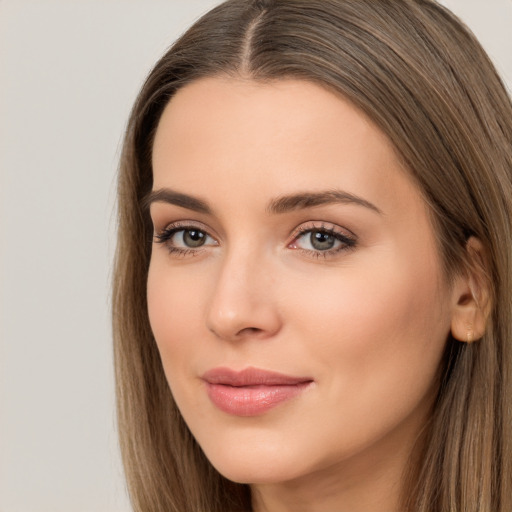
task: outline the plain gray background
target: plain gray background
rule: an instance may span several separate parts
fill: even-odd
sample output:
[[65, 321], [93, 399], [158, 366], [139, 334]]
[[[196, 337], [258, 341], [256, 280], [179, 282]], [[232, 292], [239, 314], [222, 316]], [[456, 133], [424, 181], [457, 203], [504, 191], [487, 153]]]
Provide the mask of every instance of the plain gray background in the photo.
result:
[[[114, 212], [116, 166], [123, 129], [133, 100], [147, 72], [166, 47], [201, 14], [218, 2], [209, 0], [0, 0], [0, 301], [0, 512], [125, 512], [129, 510], [118, 454], [115, 425], [109, 306], [110, 267], [114, 248], [115, 217]], [[511, 88], [512, 84], [512, 0], [447, 0], [443, 2], [460, 15], [477, 34]]]

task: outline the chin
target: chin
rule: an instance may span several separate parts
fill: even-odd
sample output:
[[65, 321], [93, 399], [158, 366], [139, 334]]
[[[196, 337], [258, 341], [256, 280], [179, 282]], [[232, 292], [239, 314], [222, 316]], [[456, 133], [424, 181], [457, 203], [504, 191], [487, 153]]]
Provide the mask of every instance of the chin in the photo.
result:
[[214, 466], [217, 471], [223, 476], [229, 480], [241, 484], [273, 484], [293, 480], [301, 475], [291, 471], [291, 468], [279, 467], [272, 467], [271, 464], [250, 462], [246, 461], [240, 461], [240, 463], [234, 464], [226, 464], [222, 463]]
[[272, 444], [249, 442], [242, 444], [232, 444], [228, 447], [219, 447], [213, 450], [206, 450], [205, 453], [210, 462], [221, 475], [234, 482], [244, 484], [268, 484], [289, 481], [298, 478], [307, 472], [306, 456], [299, 457], [300, 450], [295, 449], [291, 455], [283, 446], [277, 447]]

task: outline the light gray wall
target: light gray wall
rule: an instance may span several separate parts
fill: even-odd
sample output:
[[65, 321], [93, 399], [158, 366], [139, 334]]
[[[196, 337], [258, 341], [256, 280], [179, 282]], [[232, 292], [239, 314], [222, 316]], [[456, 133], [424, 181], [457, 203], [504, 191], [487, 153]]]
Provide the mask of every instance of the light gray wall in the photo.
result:
[[[0, 0], [0, 301], [0, 512], [122, 512], [129, 510], [121, 474], [114, 427], [112, 363], [109, 318], [109, 278], [113, 247], [115, 176], [120, 140], [132, 101], [147, 71], [171, 41], [216, 0]], [[508, 82], [512, 85], [512, 0], [446, 0], [446, 4], [462, 16], [479, 36]]]

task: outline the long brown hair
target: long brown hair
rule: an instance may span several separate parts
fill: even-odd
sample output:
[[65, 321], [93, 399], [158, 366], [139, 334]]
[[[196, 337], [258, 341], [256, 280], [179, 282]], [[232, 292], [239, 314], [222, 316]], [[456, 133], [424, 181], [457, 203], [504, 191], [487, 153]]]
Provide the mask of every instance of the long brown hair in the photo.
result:
[[465, 243], [469, 236], [476, 236], [485, 247], [493, 306], [485, 335], [479, 342], [467, 345], [448, 339], [442, 380], [432, 417], [424, 433], [421, 455], [411, 460], [413, 477], [404, 486], [404, 509], [416, 512], [510, 512], [512, 508], [512, 155], [512, 106], [504, 86], [480, 44], [455, 16], [432, 0], [228, 0], [205, 15], [177, 41], [152, 70], [137, 99], [129, 120], [119, 174], [119, 222], [113, 298], [113, 317], [119, 429], [123, 460], [134, 509], [138, 512], [226, 512], [251, 510], [249, 486], [228, 482], [210, 465], [185, 425], [169, 391], [147, 316], [146, 282], [151, 250], [152, 228], [140, 201], [152, 187], [151, 151], [154, 134], [163, 109], [178, 89], [201, 77], [219, 75], [242, 76], [265, 81], [291, 77], [316, 82], [344, 96], [364, 112], [385, 132], [418, 184], [430, 208], [447, 274], [462, 272], [467, 264]]

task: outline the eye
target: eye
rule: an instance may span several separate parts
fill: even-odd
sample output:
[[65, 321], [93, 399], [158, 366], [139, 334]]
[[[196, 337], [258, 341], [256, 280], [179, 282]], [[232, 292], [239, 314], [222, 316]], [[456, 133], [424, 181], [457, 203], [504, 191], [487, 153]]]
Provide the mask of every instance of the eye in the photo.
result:
[[171, 253], [183, 254], [193, 253], [207, 246], [213, 246], [218, 245], [217, 241], [204, 230], [194, 226], [184, 226], [175, 224], [167, 227], [161, 232], [155, 235], [156, 242], [164, 244]]
[[175, 232], [172, 238], [175, 245], [190, 248], [195, 248], [203, 246], [207, 241], [208, 235], [202, 231], [195, 229], [183, 229]]
[[328, 233], [321, 231], [313, 230], [305, 236], [301, 237], [307, 240], [312, 249], [322, 251], [333, 249], [333, 248], [341, 243], [333, 234]]
[[341, 251], [353, 248], [356, 244], [356, 239], [354, 235], [342, 232], [340, 228], [332, 226], [327, 227], [323, 225], [319, 227], [300, 227], [292, 242], [289, 246], [289, 248], [302, 250], [313, 254], [316, 256], [320, 255], [325, 256], [333, 255]]

